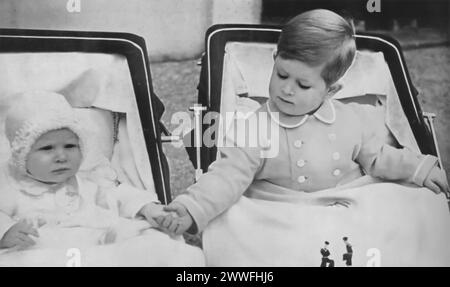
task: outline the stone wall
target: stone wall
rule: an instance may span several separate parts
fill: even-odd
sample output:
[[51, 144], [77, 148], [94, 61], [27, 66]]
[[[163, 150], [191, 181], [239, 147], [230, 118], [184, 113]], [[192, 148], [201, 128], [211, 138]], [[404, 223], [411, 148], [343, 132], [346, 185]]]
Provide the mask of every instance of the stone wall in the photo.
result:
[[142, 36], [146, 39], [151, 61], [178, 60], [194, 58], [199, 56], [204, 48], [204, 36], [207, 29], [212, 23], [260, 23], [261, 0], [132, 0], [128, 1], [118, 0], [0, 0], [0, 28], [7, 28], [50, 29], [64, 30], [101, 31], [130, 32]]

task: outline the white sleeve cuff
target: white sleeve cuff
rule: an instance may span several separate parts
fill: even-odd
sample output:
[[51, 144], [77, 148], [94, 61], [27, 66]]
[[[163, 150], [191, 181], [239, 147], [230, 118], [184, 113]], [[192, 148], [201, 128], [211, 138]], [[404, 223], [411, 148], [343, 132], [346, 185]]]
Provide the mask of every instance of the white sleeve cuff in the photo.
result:
[[429, 155], [425, 155], [424, 157], [417, 167], [414, 173], [412, 178], [412, 182], [419, 186], [423, 186], [425, 180], [428, 176], [432, 169], [437, 163], [438, 161], [437, 157]]

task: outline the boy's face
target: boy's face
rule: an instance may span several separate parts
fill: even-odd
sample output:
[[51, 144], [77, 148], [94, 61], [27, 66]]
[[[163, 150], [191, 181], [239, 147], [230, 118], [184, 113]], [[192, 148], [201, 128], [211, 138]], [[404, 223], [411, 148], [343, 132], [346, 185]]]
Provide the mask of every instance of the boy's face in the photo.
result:
[[37, 180], [48, 183], [62, 183], [77, 173], [81, 163], [82, 157], [79, 145], [78, 136], [68, 129], [60, 129], [48, 132], [39, 137], [37, 141], [33, 144], [27, 157], [26, 166], [27, 171]]
[[323, 66], [312, 67], [300, 61], [287, 59], [277, 56], [274, 65], [269, 87], [269, 92], [271, 100], [279, 112], [292, 116], [296, 116], [305, 114], [319, 107], [324, 100], [328, 93], [328, 88], [321, 75]]

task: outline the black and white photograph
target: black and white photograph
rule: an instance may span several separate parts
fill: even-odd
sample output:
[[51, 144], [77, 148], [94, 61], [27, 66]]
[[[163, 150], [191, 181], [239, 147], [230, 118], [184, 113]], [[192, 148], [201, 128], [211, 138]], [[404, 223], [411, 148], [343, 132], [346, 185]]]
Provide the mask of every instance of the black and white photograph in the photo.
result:
[[[0, 0], [0, 267], [183, 267], [169, 282], [211, 285], [228, 282], [265, 283], [276, 281], [270, 268], [294, 267], [450, 267], [450, 60], [450, 1], [444, 0], [113, 0]], [[270, 267], [260, 272], [231, 272], [189, 271], [191, 267]]]

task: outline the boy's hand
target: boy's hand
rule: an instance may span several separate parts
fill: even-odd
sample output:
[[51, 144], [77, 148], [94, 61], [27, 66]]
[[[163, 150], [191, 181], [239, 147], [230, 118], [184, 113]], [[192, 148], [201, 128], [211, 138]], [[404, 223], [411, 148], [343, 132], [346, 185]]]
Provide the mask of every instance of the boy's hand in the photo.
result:
[[171, 212], [175, 212], [176, 216], [169, 214], [165, 216], [161, 216], [156, 219], [157, 223], [163, 228], [167, 230], [171, 233], [176, 235], [180, 235], [187, 231], [193, 224], [193, 220], [191, 216], [187, 210], [184, 206], [176, 202], [172, 202], [172, 203], [165, 207], [164, 206], [164, 211]]
[[444, 170], [439, 168], [438, 166], [435, 166], [427, 177], [424, 182], [424, 186], [430, 189], [437, 194], [441, 192], [449, 193], [449, 187], [446, 175]]
[[35, 241], [28, 236], [32, 235], [36, 237], [40, 237], [37, 231], [31, 224], [25, 220], [21, 220], [10, 228], [8, 230], [0, 241], [0, 248], [10, 248], [15, 246], [19, 247], [19, 250], [25, 249], [35, 244]]

